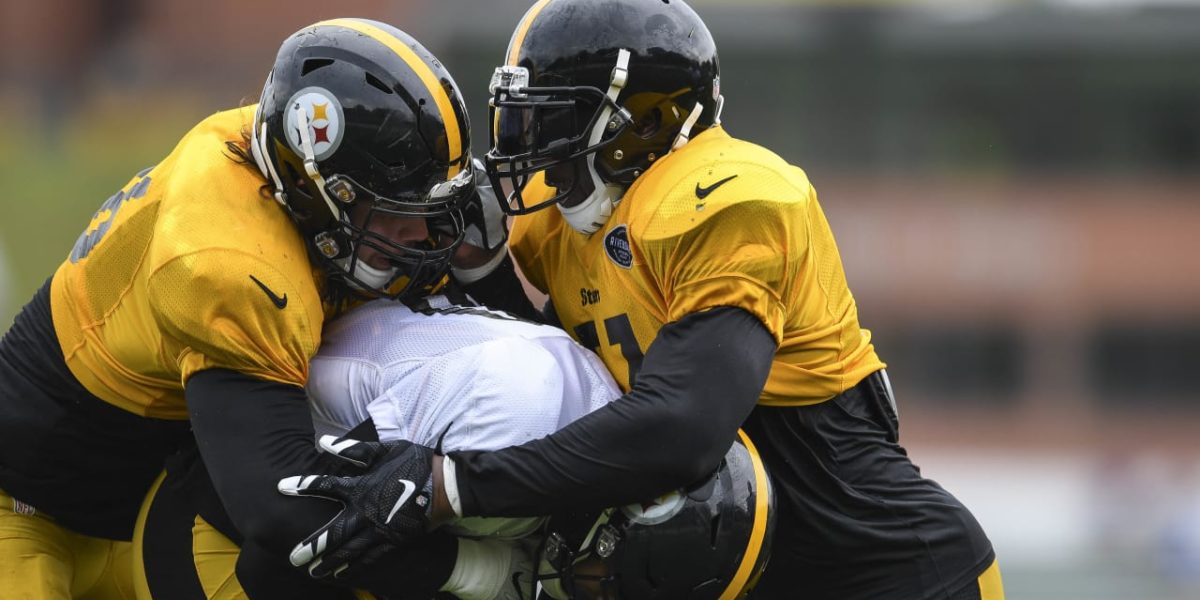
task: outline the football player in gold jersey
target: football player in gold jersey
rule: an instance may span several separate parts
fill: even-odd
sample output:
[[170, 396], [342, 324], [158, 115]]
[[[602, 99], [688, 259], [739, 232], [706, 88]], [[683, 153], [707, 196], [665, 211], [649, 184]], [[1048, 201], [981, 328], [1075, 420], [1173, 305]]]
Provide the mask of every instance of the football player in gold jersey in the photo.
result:
[[[454, 253], [472, 227], [478, 243], [500, 250], [504, 239], [483, 239], [481, 223], [464, 221], [466, 213], [481, 214], [473, 176], [467, 116], [457, 86], [439, 61], [410, 36], [384, 23], [338, 18], [304, 28], [283, 42], [258, 105], [218, 113], [197, 124], [161, 162], [137, 174], [99, 208], [60, 267], [18, 315], [0, 345], [0, 591], [24, 598], [117, 597], [128, 595], [127, 578], [113, 583], [99, 574], [126, 550], [140, 503], [167, 456], [193, 437], [234, 526], [250, 541], [286, 559], [294, 538], [329, 520], [336, 508], [318, 500], [286, 500], [276, 493], [274, 480], [301, 470], [321, 470], [303, 386], [326, 319], [361, 298], [417, 296], [444, 282]], [[479, 279], [498, 266], [493, 259], [463, 271], [464, 279]]]
[[[510, 250], [531, 283], [548, 294], [559, 323], [599, 354], [627, 394], [547, 438], [499, 451], [429, 454], [434, 488], [432, 520], [455, 515], [510, 516], [542, 514], [566, 507], [618, 505], [686, 483], [718, 463], [739, 425], [756, 441], [777, 486], [780, 518], [769, 564], [752, 597], [846, 600], [997, 599], [1004, 595], [992, 546], [976, 519], [954, 496], [921, 475], [899, 443], [896, 408], [882, 362], [859, 320], [833, 235], [806, 173], [768, 150], [733, 137], [722, 128], [717, 51], [704, 22], [681, 0], [539, 0], [520, 21], [491, 83], [491, 150], [485, 159], [495, 187], [508, 189], [505, 209], [515, 215]], [[325, 528], [325, 553], [359, 542], [360, 537]], [[341, 519], [371, 512], [354, 502]], [[689, 598], [717, 598], [698, 589]]]

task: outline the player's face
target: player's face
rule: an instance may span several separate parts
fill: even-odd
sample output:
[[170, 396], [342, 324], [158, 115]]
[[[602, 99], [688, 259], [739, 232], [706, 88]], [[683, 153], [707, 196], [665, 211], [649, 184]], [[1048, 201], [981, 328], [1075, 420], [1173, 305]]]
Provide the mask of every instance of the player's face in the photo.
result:
[[[401, 216], [371, 211], [365, 202], [354, 207], [350, 215], [353, 224], [386, 241], [399, 246], [419, 247], [425, 244], [431, 236], [425, 218]], [[358, 259], [377, 269], [386, 269], [393, 266], [390, 258], [369, 244], [358, 244], [357, 249]]]
[[592, 191], [592, 183], [587, 171], [586, 158], [557, 164], [545, 169], [545, 183], [549, 186], [555, 188], [557, 193], [562, 193], [569, 190], [569, 194], [558, 203], [565, 207], [572, 207], [585, 200]]

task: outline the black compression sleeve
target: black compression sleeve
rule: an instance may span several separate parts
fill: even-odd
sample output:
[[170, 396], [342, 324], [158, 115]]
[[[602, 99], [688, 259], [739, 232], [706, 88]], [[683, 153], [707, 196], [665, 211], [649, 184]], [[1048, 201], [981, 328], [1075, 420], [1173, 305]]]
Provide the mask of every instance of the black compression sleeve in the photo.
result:
[[661, 329], [647, 351], [634, 388], [628, 394], [543, 439], [493, 452], [453, 452], [457, 484], [465, 516], [523, 516], [548, 514], [561, 507], [596, 508], [621, 505], [653, 497], [696, 480], [717, 465], [734, 440], [736, 431], [755, 405], [768, 376], [776, 345], [773, 337], [757, 318], [740, 308], [724, 307], [690, 315]]
[[529, 320], [540, 321], [540, 316], [525, 292], [521, 282], [516, 274], [512, 256], [508, 255], [493, 272], [478, 281], [463, 286], [461, 288], [486, 307], [503, 311]]
[[350, 589], [332, 586], [322, 582], [315, 581], [299, 570], [292, 567], [286, 558], [263, 551], [252, 545], [243, 545], [238, 555], [235, 570], [238, 582], [247, 598], [254, 599], [286, 598], [290, 600], [353, 600], [356, 594]]
[[[341, 511], [340, 503], [314, 498], [284, 496], [277, 491], [277, 482], [287, 476], [330, 473], [336, 467], [317, 452], [313, 427], [304, 390], [300, 387], [264, 381], [232, 371], [216, 369], [193, 374], [184, 387], [197, 445], [217, 491], [234, 525], [248, 542], [285, 560], [293, 547]], [[435, 590], [449, 577], [457, 557], [455, 545], [439, 544], [425, 556], [419, 570], [388, 555], [337, 582], [342, 585], [365, 588], [387, 596], [402, 595], [415, 588]]]
[[264, 381], [233, 371], [214, 369], [195, 374], [186, 382], [185, 393], [197, 445], [217, 491], [232, 521], [244, 537], [277, 554], [286, 555], [292, 547], [335, 515], [339, 508], [337, 503], [315, 499], [285, 497], [276, 490], [277, 482], [284, 477], [329, 471], [320, 462], [306, 396], [302, 387]]

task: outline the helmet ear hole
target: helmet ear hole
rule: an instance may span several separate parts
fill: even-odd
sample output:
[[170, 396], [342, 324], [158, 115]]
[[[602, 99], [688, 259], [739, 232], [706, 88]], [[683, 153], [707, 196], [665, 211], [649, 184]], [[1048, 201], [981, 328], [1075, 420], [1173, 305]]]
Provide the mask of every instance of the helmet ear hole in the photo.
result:
[[641, 116], [632, 128], [634, 134], [643, 139], [648, 139], [654, 136], [661, 129], [663, 120], [661, 109], [656, 106]]

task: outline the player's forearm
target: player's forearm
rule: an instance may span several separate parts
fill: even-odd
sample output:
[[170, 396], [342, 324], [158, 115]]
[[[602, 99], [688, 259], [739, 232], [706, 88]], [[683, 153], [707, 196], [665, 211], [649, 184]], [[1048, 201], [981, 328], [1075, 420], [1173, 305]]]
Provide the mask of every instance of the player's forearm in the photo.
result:
[[736, 429], [754, 407], [769, 372], [775, 349], [774, 339], [756, 318], [741, 309], [719, 308], [690, 316], [664, 327], [647, 352], [636, 386], [630, 393], [548, 437], [498, 452], [452, 452], [448, 499], [461, 514], [485, 516], [524, 516], [545, 514], [565, 505], [600, 508], [643, 500], [694, 481], [716, 465], [736, 434]]
[[200, 372], [188, 380], [185, 391], [197, 443], [215, 487], [233, 523], [243, 536], [269, 551], [285, 556], [296, 543], [336, 514], [338, 507], [331, 503], [313, 499], [292, 499], [278, 494], [275, 483], [282, 478], [299, 473], [326, 473], [314, 444], [314, 433], [304, 390], [299, 387], [258, 380], [236, 372], [218, 369]]
[[[235, 526], [249, 544], [275, 557], [274, 564], [285, 565], [294, 546], [342, 510], [337, 503], [312, 498], [283, 496], [276, 489], [278, 480], [293, 475], [329, 473], [337, 467], [317, 452], [306, 398], [302, 388], [258, 380], [232, 371], [213, 370], [198, 373], [187, 382], [186, 393], [197, 442], [221, 501]], [[418, 554], [393, 549], [372, 564], [361, 567], [334, 581], [337, 585], [367, 589], [385, 596], [403, 598], [410, 592], [420, 592], [429, 598], [447, 579], [456, 562], [456, 545], [440, 536], [432, 536]]]

